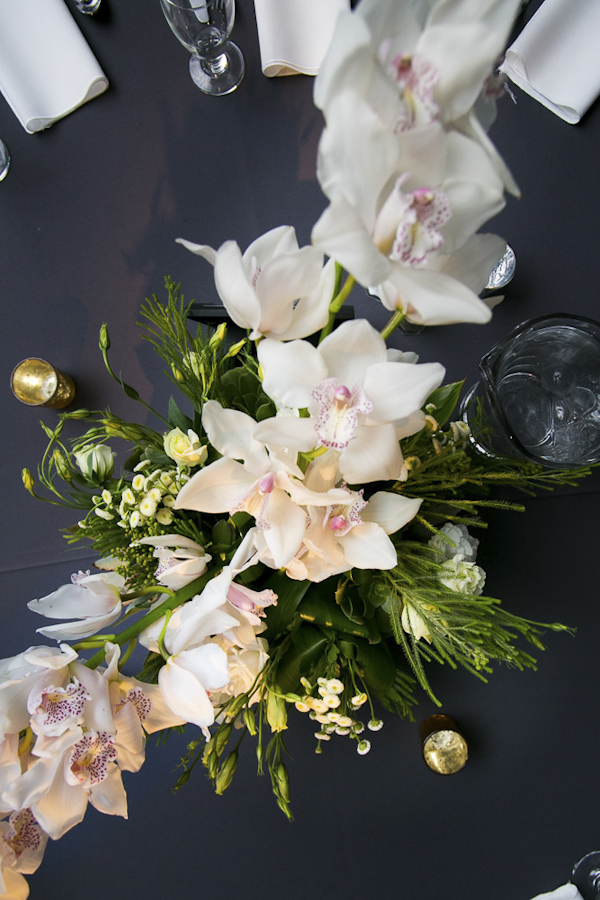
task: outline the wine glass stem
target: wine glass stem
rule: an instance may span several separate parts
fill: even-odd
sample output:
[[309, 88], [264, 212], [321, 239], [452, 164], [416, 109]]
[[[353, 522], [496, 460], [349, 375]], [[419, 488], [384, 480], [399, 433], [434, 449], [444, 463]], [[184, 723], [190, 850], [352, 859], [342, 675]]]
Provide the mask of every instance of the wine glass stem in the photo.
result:
[[203, 68], [211, 75], [217, 77], [222, 75], [229, 69], [229, 61], [226, 53], [222, 53], [217, 56], [212, 58], [204, 58], [202, 61]]

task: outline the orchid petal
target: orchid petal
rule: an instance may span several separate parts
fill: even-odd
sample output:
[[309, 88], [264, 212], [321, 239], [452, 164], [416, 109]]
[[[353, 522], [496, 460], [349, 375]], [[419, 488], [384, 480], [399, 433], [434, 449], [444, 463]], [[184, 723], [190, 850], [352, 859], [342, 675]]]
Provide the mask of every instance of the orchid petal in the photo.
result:
[[396, 480], [400, 478], [402, 472], [403, 458], [393, 425], [386, 424], [377, 426], [369, 426], [358, 429], [354, 438], [341, 456], [339, 466], [342, 474], [348, 483], [358, 485], [380, 480]]
[[98, 784], [93, 786], [91, 790], [89, 799], [91, 804], [100, 812], [109, 815], [117, 815], [127, 819], [127, 799], [125, 790], [123, 785], [121, 772], [117, 766], [115, 765], [109, 767], [108, 775]]
[[400, 420], [410, 415], [413, 411], [422, 407], [433, 390], [442, 383], [445, 373], [444, 367], [438, 363], [413, 364], [400, 362], [394, 363], [385, 362], [371, 366], [368, 370], [364, 382], [364, 389], [373, 404], [371, 419], [381, 421], [393, 421]]
[[306, 513], [289, 498], [283, 491], [275, 489], [270, 496], [268, 507], [268, 528], [263, 530], [265, 541], [273, 557], [275, 568], [280, 568], [294, 556], [301, 544], [306, 528]]
[[268, 470], [268, 456], [263, 445], [253, 437], [257, 425], [253, 418], [239, 410], [224, 407], [216, 401], [210, 400], [204, 404], [202, 415], [202, 423], [211, 444], [221, 455], [238, 460], [243, 460], [249, 470], [258, 476]]
[[256, 479], [240, 463], [226, 458], [222, 458], [200, 470], [185, 484], [177, 496], [174, 505], [174, 509], [192, 509], [200, 512], [215, 513], [228, 512], [233, 509], [243, 496], [250, 490]]
[[88, 795], [82, 787], [68, 784], [64, 779], [62, 771], [59, 771], [47, 793], [35, 804], [33, 811], [40, 826], [53, 840], [57, 840], [83, 820], [87, 809]]
[[322, 341], [318, 348], [330, 375], [338, 379], [339, 383], [351, 389], [355, 385], [364, 386], [364, 380], [370, 366], [387, 361], [387, 351], [385, 342], [377, 330], [363, 318], [341, 323], [335, 330]]
[[312, 389], [328, 375], [327, 371], [318, 350], [306, 341], [299, 340], [283, 344], [271, 339], [264, 339], [257, 347], [258, 358], [263, 370], [263, 390], [280, 406], [302, 409], [308, 407], [311, 401]]
[[386, 534], [393, 534], [409, 523], [416, 515], [423, 500], [416, 498], [409, 498], [402, 495], [384, 491], [380, 491], [371, 496], [365, 509], [361, 510], [361, 516], [364, 521], [374, 522], [382, 528]]
[[337, 538], [342, 546], [349, 568], [388, 570], [394, 567], [397, 563], [397, 554], [393, 544], [383, 529], [373, 522], [368, 522], [350, 529], [343, 537]]
[[300, 418], [293, 416], [276, 416], [261, 421], [258, 425], [256, 432], [257, 437], [267, 445], [276, 445], [300, 452], [308, 452], [317, 444], [317, 437], [313, 421], [309, 418]]

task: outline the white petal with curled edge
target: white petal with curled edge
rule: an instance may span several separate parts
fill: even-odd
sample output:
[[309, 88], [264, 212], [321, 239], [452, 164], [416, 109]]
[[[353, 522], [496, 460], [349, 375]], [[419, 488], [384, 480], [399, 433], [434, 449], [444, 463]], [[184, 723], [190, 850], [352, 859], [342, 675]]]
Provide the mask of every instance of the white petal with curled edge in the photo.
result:
[[265, 339], [259, 343], [257, 350], [258, 358], [263, 370], [263, 390], [280, 406], [300, 409], [308, 407], [311, 402], [313, 388], [329, 374], [318, 350], [306, 341], [293, 341], [285, 344], [271, 339]]
[[217, 251], [208, 245], [200, 245], [182, 238], [178, 238], [175, 242], [180, 244], [193, 253], [202, 257], [208, 261], [211, 265], [215, 265], [217, 255]]
[[92, 616], [86, 619], [77, 620], [73, 622], [43, 627], [36, 630], [39, 634], [58, 641], [79, 639], [91, 636], [99, 631], [101, 631], [116, 621], [121, 616], [121, 602], [119, 601], [110, 615], [100, 616]]
[[91, 804], [100, 812], [109, 815], [117, 815], [127, 819], [127, 799], [125, 790], [122, 781], [122, 776], [119, 768], [115, 765], [109, 765], [108, 773], [105, 779], [98, 784], [93, 786], [91, 790], [89, 799]]
[[90, 669], [82, 663], [75, 663], [71, 669], [72, 673], [90, 694], [91, 700], [86, 703], [85, 712], [86, 728], [100, 732], [115, 733], [115, 727], [112, 715], [109, 694], [109, 682], [99, 671]]
[[315, 333], [326, 325], [329, 317], [329, 304], [333, 298], [336, 276], [335, 260], [329, 260], [323, 268], [316, 288], [310, 293], [300, 298], [294, 308], [293, 318], [288, 328], [279, 331], [277, 335], [278, 339], [288, 341], [303, 338]]
[[226, 458], [222, 458], [200, 470], [185, 484], [177, 496], [174, 505], [174, 509], [189, 509], [210, 513], [231, 512], [250, 489], [256, 480], [255, 476], [249, 473], [240, 463]]
[[0, 867], [0, 895], [3, 900], [26, 900], [29, 896], [29, 887], [27, 882], [23, 875], [11, 868], [5, 867]]
[[266, 263], [260, 273], [257, 288], [261, 305], [261, 316], [260, 331], [264, 334], [272, 334], [279, 337], [279, 331], [284, 331], [290, 327], [294, 316], [294, 305], [298, 299], [311, 293], [317, 288], [323, 265], [323, 254], [314, 247], [308, 246], [298, 249], [295, 253], [279, 255]]
[[351, 568], [386, 570], [393, 568], [397, 562], [397, 554], [393, 544], [383, 529], [373, 522], [369, 522], [353, 528], [345, 535], [338, 539], [343, 549], [346, 560]]
[[301, 452], [311, 451], [317, 442], [317, 437], [314, 426], [314, 421], [310, 418], [291, 416], [276, 416], [261, 421], [258, 425], [256, 433], [260, 440], [270, 446], [279, 446], [291, 450]]
[[240, 249], [235, 241], [227, 241], [218, 249], [214, 270], [215, 284], [219, 295], [231, 319], [240, 327], [253, 330], [259, 327], [261, 316], [261, 310], [260, 303], [255, 290], [249, 279], [249, 274], [243, 261]]
[[362, 520], [378, 523], [388, 535], [394, 533], [403, 527], [415, 517], [423, 500], [416, 498], [410, 498], [390, 492], [380, 491], [371, 496], [365, 509], [361, 511]]
[[340, 471], [349, 484], [358, 485], [380, 480], [399, 480], [402, 471], [403, 457], [394, 427], [390, 424], [375, 426], [366, 426], [358, 429], [355, 436], [341, 455], [339, 465]]
[[49, 618], [60, 619], [99, 617], [110, 613], [114, 610], [119, 598], [118, 588], [107, 585], [107, 590], [101, 593], [92, 591], [85, 587], [74, 584], [65, 584], [47, 596], [30, 601], [27, 605], [30, 610]]
[[363, 318], [342, 323], [319, 344], [319, 351], [326, 365], [330, 375], [338, 379], [339, 383], [351, 389], [354, 385], [363, 386], [368, 369], [376, 363], [387, 363], [387, 351], [385, 343], [379, 332]]
[[383, 282], [388, 276], [391, 264], [388, 258], [377, 249], [373, 242], [371, 235], [360, 214], [339, 191], [331, 195], [330, 204], [323, 212], [312, 229], [311, 239], [314, 245], [336, 260], [364, 287]]
[[241, 411], [222, 407], [217, 401], [209, 400], [204, 405], [202, 413], [202, 423], [211, 444], [219, 453], [226, 457], [244, 461], [250, 471], [258, 475], [262, 474], [268, 470], [268, 456], [264, 447], [254, 436], [257, 424], [253, 418]]
[[72, 828], [83, 820], [87, 808], [88, 796], [85, 790], [80, 786], [69, 785], [65, 780], [61, 768], [57, 773], [50, 789], [34, 806], [32, 810], [40, 826], [52, 839], [56, 840], [60, 838]]
[[294, 503], [283, 491], [275, 489], [269, 498], [267, 518], [269, 527], [263, 530], [264, 539], [273, 557], [275, 568], [282, 568], [295, 554], [299, 548], [306, 529], [306, 512]]
[[206, 644], [191, 650], [186, 650], [170, 658], [159, 673], [159, 684], [166, 701], [173, 711], [187, 721], [205, 728], [214, 722], [214, 710], [206, 691], [222, 687], [229, 681], [229, 674], [227, 657], [224, 651], [215, 644]]
[[406, 418], [422, 407], [432, 391], [442, 383], [445, 373], [444, 367], [438, 363], [430, 363], [416, 364], [399, 362], [395, 363], [385, 363], [371, 366], [367, 372], [363, 388], [374, 406], [370, 415], [373, 420], [395, 422]]
[[409, 320], [417, 324], [436, 325], [462, 323], [460, 322], [483, 324], [491, 319], [491, 312], [475, 293], [455, 278], [440, 272], [429, 269], [406, 268], [395, 263], [380, 294], [383, 305], [391, 310], [402, 308], [407, 311]]

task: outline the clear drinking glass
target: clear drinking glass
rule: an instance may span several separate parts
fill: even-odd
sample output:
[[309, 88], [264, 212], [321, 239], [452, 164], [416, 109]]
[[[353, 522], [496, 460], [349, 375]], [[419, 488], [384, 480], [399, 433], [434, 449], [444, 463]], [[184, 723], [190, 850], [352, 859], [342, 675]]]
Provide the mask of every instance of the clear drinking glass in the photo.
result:
[[480, 361], [481, 380], [468, 391], [461, 408], [462, 418], [470, 426], [472, 443], [477, 450], [489, 456], [510, 456], [527, 459], [546, 466], [571, 467], [600, 462], [600, 323], [580, 317], [557, 314], [526, 321], [489, 351]]
[[215, 95], [229, 94], [240, 84], [245, 72], [244, 58], [238, 47], [229, 40], [235, 17], [235, 0], [160, 0], [162, 10], [173, 32], [182, 45], [192, 54], [189, 64], [190, 75], [195, 84], [205, 93]]
[[6, 177], [10, 166], [10, 154], [7, 146], [4, 141], [0, 140], [0, 182]]

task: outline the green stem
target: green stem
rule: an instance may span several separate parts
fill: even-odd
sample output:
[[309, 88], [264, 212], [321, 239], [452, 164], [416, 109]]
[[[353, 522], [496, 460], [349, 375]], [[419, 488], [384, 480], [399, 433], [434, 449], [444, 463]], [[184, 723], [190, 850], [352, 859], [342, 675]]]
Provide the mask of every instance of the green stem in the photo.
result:
[[322, 330], [319, 339], [319, 343], [332, 331], [335, 321], [336, 314], [337, 314], [350, 294], [356, 282], [353, 276], [348, 275], [344, 284], [336, 296], [332, 301], [329, 308], [329, 318], [327, 323]]
[[[206, 572], [201, 576], [180, 589], [152, 610], [146, 613], [144, 617], [115, 637], [113, 643], [121, 646], [135, 638], [144, 630], [167, 613], [175, 609], [202, 591], [208, 582], [215, 575], [214, 570]], [[103, 648], [86, 662], [86, 667], [94, 669], [105, 661], [105, 652]]]
[[381, 331], [381, 336], [386, 340], [406, 317], [406, 312], [403, 310], [397, 310], [395, 312]]

